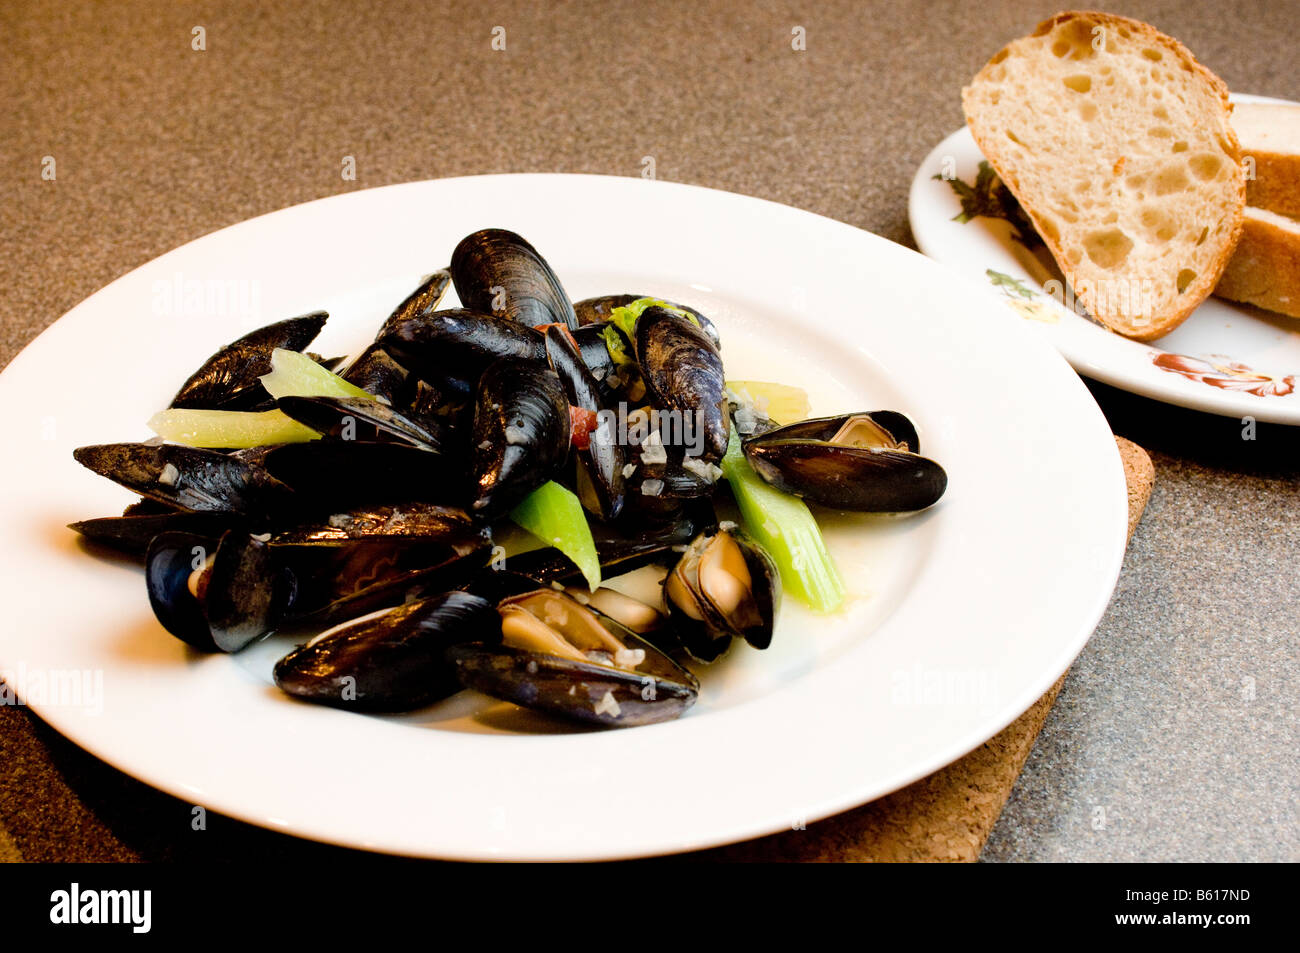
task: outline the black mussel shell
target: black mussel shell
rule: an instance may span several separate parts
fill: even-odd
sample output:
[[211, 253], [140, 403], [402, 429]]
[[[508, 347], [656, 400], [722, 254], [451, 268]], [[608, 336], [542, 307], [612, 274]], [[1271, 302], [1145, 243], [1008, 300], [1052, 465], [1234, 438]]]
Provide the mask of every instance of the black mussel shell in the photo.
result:
[[916, 453], [920, 453], [920, 443], [915, 425], [906, 415], [896, 412], [885, 410], [808, 419], [773, 428], [755, 436], [769, 440], [780, 439], [800, 439], [830, 441], [853, 418], [866, 418], [882, 430], [880, 449], [900, 449]]
[[570, 436], [569, 407], [558, 375], [545, 364], [515, 360], [502, 360], [493, 364], [481, 377], [476, 398], [472, 436], [473, 514], [488, 522], [504, 514], [556, 474], [567, 458]]
[[301, 351], [318, 335], [328, 316], [326, 312], [315, 312], [268, 325], [243, 336], [212, 355], [182, 386], [171, 403], [173, 408], [246, 410], [264, 401], [268, 397], [258, 378], [271, 372], [271, 353], [278, 348]]
[[398, 305], [386, 320], [376, 338], [376, 343], [381, 343], [386, 331], [392, 326], [404, 323], [433, 313], [438, 306], [451, 282], [450, 273], [445, 269], [440, 269], [425, 277], [413, 292]]
[[326, 515], [370, 504], [428, 502], [451, 506], [468, 506], [463, 472], [449, 465], [442, 455], [404, 444], [337, 440], [317, 440], [304, 443], [279, 445], [268, 450], [261, 461], [266, 473], [280, 483], [291, 488], [303, 511]]
[[401, 411], [375, 400], [353, 397], [312, 397], [291, 396], [278, 399], [277, 407], [291, 418], [331, 438], [352, 441], [392, 440], [438, 453], [444, 446], [444, 425], [440, 421], [423, 417], [411, 411]]
[[655, 407], [682, 415], [682, 433], [699, 433], [702, 437], [702, 460], [716, 464], [723, 458], [728, 442], [730, 421], [722, 360], [716, 348], [704, 333], [683, 316], [659, 307], [649, 307], [638, 318], [635, 328], [635, 352], [648, 397]]
[[343, 379], [393, 406], [399, 406], [402, 402], [402, 396], [408, 389], [408, 372], [378, 344], [370, 344], [341, 374]]
[[545, 345], [541, 334], [530, 327], [507, 319], [467, 310], [455, 309], [412, 316], [389, 322], [381, 332], [379, 342], [389, 354], [410, 371], [444, 389], [450, 381], [459, 380], [473, 382], [495, 360], [507, 357], [545, 363]]
[[279, 514], [292, 509], [295, 503], [291, 489], [268, 474], [263, 467], [247, 459], [214, 451], [169, 444], [124, 443], [88, 446], [74, 450], [74, 458], [89, 469], [151, 499], [192, 511], [231, 512], [255, 517]]
[[[161, 533], [151, 541], [146, 556], [146, 584], [151, 605], [160, 623], [171, 633], [199, 650], [235, 652], [273, 629], [284, 616], [290, 592], [272, 557], [271, 546], [241, 530], [231, 530], [219, 538], [181, 532]], [[191, 577], [199, 571], [203, 577], [192, 592]]]
[[216, 512], [195, 512], [166, 508], [166, 512], [150, 512], [111, 517], [95, 518], [72, 523], [68, 526], [93, 543], [109, 547], [136, 557], [144, 557], [153, 538], [166, 532], [184, 532], [217, 539], [227, 530], [237, 525], [240, 519], [233, 514]]
[[414, 502], [361, 507], [333, 513], [323, 522], [307, 522], [278, 531], [272, 537], [272, 543], [301, 543], [355, 540], [383, 537], [432, 539], [453, 542], [486, 538], [485, 530], [462, 509], [434, 504]]
[[[632, 539], [596, 539], [596, 548], [601, 567], [602, 578], [612, 578], [648, 565], [658, 565], [666, 568], [676, 563], [681, 556], [673, 547], [685, 542], [677, 533], [664, 538]], [[531, 580], [534, 589], [539, 583], [586, 584], [581, 571], [564, 553], [551, 547], [543, 547], [508, 557], [502, 570], [490, 570], [482, 574], [507, 575], [513, 577], [509, 582], [512, 587], [520, 585], [519, 579]], [[519, 589], [502, 595], [512, 595], [525, 590]], [[470, 591], [480, 592], [475, 582]]]
[[[643, 674], [592, 663], [585, 663], [512, 648], [463, 644], [447, 651], [463, 686], [526, 708], [601, 727], [629, 727], [674, 720], [697, 700], [698, 690], [686, 679], [666, 674]], [[649, 643], [643, 642], [647, 652], [658, 652]]]
[[499, 639], [499, 619], [491, 602], [464, 592], [449, 592], [346, 622], [322, 634], [280, 660], [273, 671], [276, 684], [286, 693], [305, 700], [350, 710], [376, 712], [403, 712], [425, 707], [460, 690], [456, 669], [446, 655], [447, 648], [464, 641], [484, 643]]
[[556, 275], [536, 249], [519, 235], [502, 229], [485, 229], [464, 237], [453, 252], [450, 269], [458, 296], [465, 307], [482, 313], [498, 315], [531, 327], [560, 323], [571, 329], [578, 326], [572, 303]]
[[302, 542], [293, 538], [302, 532], [301, 528], [269, 543], [274, 564], [292, 583], [286, 618], [296, 622], [325, 623], [460, 587], [486, 564], [491, 545], [476, 529], [449, 527], [445, 533], [430, 536], [379, 534], [355, 536], [343, 539], [325, 537], [324, 532]]
[[599, 386], [584, 362], [570, 332], [559, 326], [553, 326], [545, 331], [547, 353], [552, 369], [557, 373], [569, 404], [596, 415], [596, 427], [587, 434], [587, 447], [576, 451], [576, 456], [594, 496], [598, 515], [607, 520], [615, 519], [623, 509], [625, 452], [619, 441], [613, 413], [602, 413], [602, 401]]
[[[940, 464], [915, 452], [920, 443], [914, 426], [904, 415], [883, 411], [804, 421], [774, 430], [744, 441], [744, 452], [753, 469], [768, 483], [784, 491], [828, 507], [861, 512], [908, 512], [923, 509], [939, 501], [946, 489], [948, 476]], [[878, 446], [852, 446], [829, 442], [851, 418], [857, 416], [867, 418], [885, 433]]]
[[609, 320], [615, 308], [625, 307], [635, 301], [647, 298], [663, 301], [673, 307], [692, 315], [698, 322], [700, 327], [715, 345], [720, 348], [720, 338], [716, 327], [711, 320], [696, 309], [654, 295], [634, 294], [620, 294], [588, 298], [574, 303], [574, 309], [580, 327], [592, 324], [598, 324]]

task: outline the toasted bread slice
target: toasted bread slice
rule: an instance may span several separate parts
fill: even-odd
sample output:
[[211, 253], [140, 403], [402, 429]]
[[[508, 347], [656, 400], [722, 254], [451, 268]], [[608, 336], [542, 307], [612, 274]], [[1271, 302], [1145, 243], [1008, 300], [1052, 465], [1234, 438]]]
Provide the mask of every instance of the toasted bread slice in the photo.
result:
[[1247, 207], [1241, 239], [1214, 292], [1217, 296], [1248, 303], [1300, 319], [1300, 221], [1266, 210]]
[[1248, 205], [1290, 216], [1300, 216], [1300, 105], [1273, 103], [1238, 103], [1233, 110], [1232, 122], [1246, 160]]
[[1238, 240], [1245, 203], [1245, 179], [1238, 142], [1231, 126], [1227, 87], [1180, 43], [1142, 22], [1103, 13], [1068, 11], [1040, 24], [1033, 35], [1014, 41], [992, 58], [963, 92], [964, 113], [977, 144], [1030, 217], [1078, 297], [1094, 316], [1116, 332], [1141, 340], [1154, 339], [1177, 327], [1214, 288]]

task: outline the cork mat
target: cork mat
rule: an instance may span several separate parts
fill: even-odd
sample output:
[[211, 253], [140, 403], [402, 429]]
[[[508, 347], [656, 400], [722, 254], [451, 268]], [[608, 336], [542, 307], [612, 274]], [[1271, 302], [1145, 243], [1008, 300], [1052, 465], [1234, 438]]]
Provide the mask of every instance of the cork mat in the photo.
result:
[[[0, 759], [7, 780], [0, 801], [0, 861], [116, 861], [197, 859], [221, 861], [361, 857], [362, 853], [304, 841], [214, 816], [201, 834], [192, 831], [190, 805], [153, 790], [89, 756], [22, 709], [0, 706]], [[862, 807], [810, 825], [805, 830], [784, 832], [752, 841], [687, 855], [683, 859], [708, 861], [975, 861], [1008, 797], [1061, 686], [1064, 676], [1030, 709], [998, 735], [953, 764], [901, 790]], [[1149, 498], [1155, 472], [1145, 450], [1122, 438], [1117, 438], [1128, 482], [1130, 538]]]

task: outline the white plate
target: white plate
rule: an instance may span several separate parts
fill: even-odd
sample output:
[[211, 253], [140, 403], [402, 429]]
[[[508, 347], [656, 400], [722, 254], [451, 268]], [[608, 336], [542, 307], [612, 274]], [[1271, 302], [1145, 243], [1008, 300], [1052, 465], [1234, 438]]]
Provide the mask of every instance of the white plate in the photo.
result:
[[[760, 835], [847, 809], [926, 775], [980, 744], [1029, 707], [1077, 655], [1107, 604], [1125, 547], [1126, 493], [1117, 451], [1102, 415], [1068, 365], [1000, 306], [920, 255], [844, 224], [748, 197], [638, 179], [554, 175], [444, 179], [351, 193], [283, 210], [206, 236], [126, 275], [80, 304], [32, 343], [0, 377], [0, 400], [11, 409], [0, 527], [0, 663], [54, 728], [118, 768], [197, 805], [293, 834], [384, 851], [454, 858], [613, 858], [686, 850]], [[487, 225], [517, 229], [544, 251], [575, 297], [628, 290], [652, 292], [703, 307], [719, 324], [730, 375], [808, 385], [817, 413], [885, 407], [907, 410], [918, 422], [926, 450], [947, 467], [951, 488], [936, 509], [910, 519], [860, 518], [829, 533], [855, 599], [841, 615], [818, 619], [786, 600], [771, 651], [741, 649], [705, 677], [701, 704], [676, 723], [610, 732], [521, 734], [508, 706], [486, 707], [465, 696], [413, 716], [371, 718], [295, 702], [273, 688], [269, 668], [282, 645], [261, 645], [237, 657], [192, 655], [153, 621], [137, 567], [87, 555], [65, 523], [120, 510], [130, 494], [73, 463], [74, 446], [148, 437], [144, 422], [213, 349], [261, 323], [324, 306], [333, 317], [315, 348], [327, 354], [358, 347], [421, 275], [445, 263], [460, 236]], [[88, 690], [80, 700], [68, 690], [70, 674], [86, 671]]]
[[[925, 159], [912, 182], [909, 201], [910, 224], [918, 246], [925, 254], [980, 281], [1058, 350], [1079, 373], [1140, 395], [1210, 413], [1294, 425], [1300, 422], [1300, 321], [1211, 296], [1179, 327], [1152, 344], [1129, 340], [1111, 332], [1073, 309], [1073, 296], [1063, 285], [1049, 255], [1041, 247], [1037, 256], [1012, 237], [1012, 228], [1003, 220], [978, 217], [964, 224], [954, 221], [962, 206], [944, 175], [973, 184], [982, 157], [967, 127], [942, 141]], [[1238, 102], [1285, 102], [1261, 97], [1235, 95]]]

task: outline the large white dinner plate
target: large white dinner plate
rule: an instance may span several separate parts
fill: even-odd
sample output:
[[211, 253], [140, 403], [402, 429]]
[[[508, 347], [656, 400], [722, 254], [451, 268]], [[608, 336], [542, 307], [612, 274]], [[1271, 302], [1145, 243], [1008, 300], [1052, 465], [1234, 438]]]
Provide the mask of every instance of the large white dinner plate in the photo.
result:
[[[72, 310], [23, 351], [0, 377], [0, 402], [11, 408], [0, 526], [0, 664], [44, 720], [110, 764], [192, 803], [293, 834], [384, 851], [453, 858], [613, 858], [685, 850], [790, 828], [875, 798], [939, 768], [990, 737], [1030, 706], [1077, 655], [1108, 602], [1124, 550], [1126, 501], [1122, 470], [1109, 428], [1073, 371], [999, 303], [922, 256], [847, 225], [760, 200], [692, 187], [621, 178], [523, 175], [418, 182], [333, 197], [264, 216], [204, 237], [122, 277]], [[459, 237], [486, 225], [519, 230], [547, 255], [575, 298], [603, 292], [652, 292], [701, 307], [717, 321], [730, 375], [808, 386], [816, 413], [889, 407], [915, 416], [926, 452], [946, 466], [951, 486], [938, 507], [912, 518], [827, 519], [828, 535], [852, 595], [842, 613], [817, 618], [787, 599], [767, 653], [743, 646], [704, 675], [701, 702], [678, 722], [619, 731], [571, 733], [465, 694], [423, 713], [374, 718], [298, 703], [272, 687], [270, 666], [286, 645], [273, 639], [235, 657], [192, 653], [155, 624], [137, 567], [85, 552], [66, 522], [119, 511], [130, 494], [76, 465], [70, 452], [81, 444], [148, 438], [144, 423], [209, 352], [258, 324], [321, 307], [333, 315], [315, 350], [330, 354], [358, 348], [420, 276], [446, 263]], [[86, 673], [80, 700], [71, 691], [76, 673]]]
[[[1300, 320], [1215, 297], [1209, 298], [1177, 329], [1149, 344], [1130, 340], [1109, 331], [1072, 305], [1074, 300], [1045, 250], [1031, 251], [1013, 237], [1011, 227], [1001, 219], [975, 218], [964, 224], [953, 219], [963, 210], [949, 179], [974, 183], [982, 156], [966, 127], [945, 138], [922, 162], [910, 189], [909, 217], [916, 244], [927, 255], [981, 283], [1057, 349], [1081, 374], [1157, 400], [1211, 413], [1293, 425], [1300, 424]], [[1236, 102], [1286, 102], [1259, 96], [1233, 95]]]

